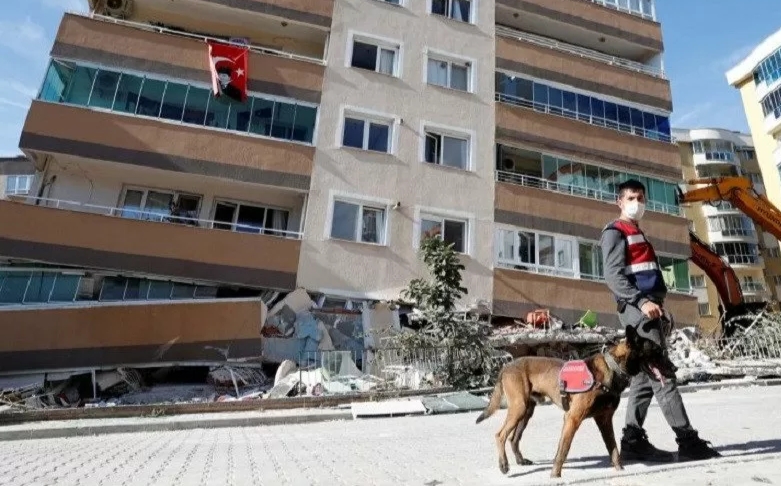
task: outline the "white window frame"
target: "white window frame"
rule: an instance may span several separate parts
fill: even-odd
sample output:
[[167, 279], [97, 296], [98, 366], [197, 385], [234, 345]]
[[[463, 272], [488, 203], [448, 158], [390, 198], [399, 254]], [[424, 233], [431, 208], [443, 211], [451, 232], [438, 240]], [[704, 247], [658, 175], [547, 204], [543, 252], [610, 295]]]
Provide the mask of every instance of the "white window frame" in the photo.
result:
[[[209, 213], [210, 227], [214, 227], [215, 224], [231, 224], [231, 231], [236, 232], [236, 226], [238, 223], [238, 216], [241, 206], [250, 206], [267, 210], [273, 210], [284, 211], [288, 213], [288, 224], [289, 226], [293, 218], [294, 212], [292, 208], [276, 206], [260, 202], [256, 202], [234, 199], [227, 197], [222, 197], [215, 195], [213, 199]], [[219, 222], [214, 219], [218, 203], [231, 204], [236, 204], [236, 209], [231, 222]], [[286, 229], [262, 228], [259, 234], [265, 234], [269, 232], [278, 232], [287, 235], [296, 232]], [[264, 217], [264, 222], [268, 216], [268, 212]]]
[[430, 15], [445, 18], [456, 22], [465, 24], [470, 25], [477, 25], [477, 20], [478, 4], [479, 0], [470, 0], [469, 21], [465, 22], [454, 18], [450, 15], [451, 9], [452, 11], [451, 2], [453, 0], [447, 0], [447, 9], [448, 13], [446, 15], [434, 14], [433, 11], [433, 4], [432, 0], [426, 0], [427, 13]]
[[[336, 146], [347, 149], [362, 150], [373, 153], [381, 154], [385, 153], [391, 155], [396, 153], [398, 144], [398, 128], [400, 125], [400, 118], [393, 115], [351, 106], [342, 106], [340, 110], [340, 119], [338, 129], [336, 135]], [[381, 152], [367, 149], [369, 132], [364, 124], [364, 140], [362, 148], [343, 145], [343, 140], [346, 118], [352, 118], [361, 120], [365, 122], [387, 125], [389, 128], [388, 152]]]
[[[10, 175], [7, 175], [4, 187], [5, 195], [7, 196], [22, 195], [28, 195], [33, 186], [34, 175], [30, 174], [14, 174]], [[26, 186], [22, 186], [25, 188], [20, 189], [20, 181], [26, 181]], [[13, 188], [12, 186], [13, 181]]]
[[[475, 172], [477, 168], [474, 162], [474, 154], [475, 150], [474, 143], [476, 139], [476, 135], [474, 131], [468, 130], [422, 121], [420, 131], [421, 136], [419, 152], [419, 160], [424, 164], [456, 170]], [[440, 146], [438, 162], [431, 163], [426, 161], [426, 142], [430, 131], [432, 135], [438, 135], [441, 137], [446, 137], [464, 140], [467, 142], [467, 155], [464, 167], [456, 167], [442, 164], [443, 149]]]
[[471, 255], [476, 246], [475, 239], [476, 217], [474, 214], [466, 212], [425, 206], [416, 206], [414, 211], [413, 226], [413, 235], [412, 246], [414, 250], [418, 251], [420, 247], [422, 232], [422, 219], [443, 219], [466, 223], [464, 242], [465, 247], [462, 255]]
[[406, 1], [408, 0], [398, 0], [398, 3], [393, 3], [393, 1], [391, 0], [373, 0], [385, 4], [390, 5], [394, 7], [405, 7], [406, 5]]
[[[498, 266], [522, 266], [527, 267], [526, 271], [553, 276], [583, 280], [594, 280], [592, 279], [581, 279], [579, 255], [579, 243], [594, 243], [587, 240], [579, 240], [576, 236], [565, 235], [523, 228], [502, 225], [496, 227], [494, 236], [496, 249], [494, 259]], [[504, 243], [500, 237], [503, 231], [513, 232], [515, 248], [519, 247], [519, 232], [523, 232], [533, 234], [535, 239], [535, 263], [521, 262], [517, 257], [517, 251], [511, 260], [506, 259], [500, 260], [498, 255], [499, 247]], [[539, 264], [539, 242], [541, 236], [554, 238], [554, 266]], [[571, 270], [564, 270], [559, 265], [559, 254], [557, 250], [559, 241], [569, 243], [572, 251], [571, 256], [572, 261]]]
[[690, 277], [690, 287], [693, 289], [701, 289], [706, 287], [705, 275], [694, 274], [690, 274], [689, 279]]
[[[464, 93], [475, 93], [475, 60], [463, 57], [437, 50], [428, 49], [424, 58], [423, 75], [423, 82], [428, 85]], [[428, 65], [429, 61], [434, 61], [443, 62], [448, 64], [447, 73], [447, 86], [431, 83], [428, 78]], [[467, 67], [467, 90], [462, 90], [451, 87], [452, 81], [452, 68], [453, 64]]]
[[[710, 302], [698, 302], [698, 315], [702, 317], [707, 316], [711, 316]], [[704, 308], [703, 310], [703, 306], [705, 306]]]
[[132, 185], [125, 185], [120, 193], [118, 203], [116, 207], [116, 215], [121, 217], [124, 210], [124, 204], [128, 191], [133, 191], [142, 192], [141, 206], [139, 210], [141, 215], [149, 215], [146, 208], [149, 192], [155, 192], [172, 195], [172, 201], [178, 201], [179, 196], [195, 196], [199, 198], [199, 203], [197, 211], [198, 217], [194, 219], [200, 219], [204, 205], [204, 195], [192, 192], [163, 188], [152, 187]]
[[[389, 246], [390, 242], [390, 236], [389, 232], [392, 201], [385, 199], [360, 195], [339, 191], [331, 191], [329, 195], [328, 210], [325, 223], [324, 234], [324, 238], [335, 242], [356, 243], [365, 245], [382, 246]], [[356, 225], [355, 233], [356, 239], [352, 240], [346, 240], [332, 237], [331, 235], [334, 213], [334, 206], [336, 201], [352, 204], [359, 206], [358, 218], [357, 221], [362, 221], [363, 211], [363, 207], [365, 206], [375, 209], [382, 209], [384, 212], [384, 226], [379, 236], [381, 242], [364, 242], [359, 239], [359, 225]]]
[[[348, 34], [348, 39], [345, 57], [345, 66], [351, 69], [357, 69], [361, 71], [372, 72], [361, 68], [354, 68], [352, 65], [352, 60], [354, 45], [356, 41], [378, 47], [378, 53], [375, 62], [375, 68], [373, 72], [382, 75], [401, 78], [402, 74], [403, 44], [401, 41], [394, 39], [372, 35], [361, 32], [350, 30]], [[391, 50], [395, 52], [394, 60], [393, 71], [390, 75], [379, 71], [380, 55], [381, 49]]]
[[459, 254], [468, 255], [471, 246], [469, 241], [470, 235], [469, 226], [470, 228], [469, 220], [461, 217], [455, 217], [436, 212], [428, 211], [420, 212], [417, 222], [417, 245], [415, 248], [419, 250], [422, 236], [422, 220], [437, 221], [441, 221], [443, 232], [445, 222], [460, 223], [464, 225], [463, 243], [464, 245], [463, 251], [461, 251], [454, 249], [455, 252]]

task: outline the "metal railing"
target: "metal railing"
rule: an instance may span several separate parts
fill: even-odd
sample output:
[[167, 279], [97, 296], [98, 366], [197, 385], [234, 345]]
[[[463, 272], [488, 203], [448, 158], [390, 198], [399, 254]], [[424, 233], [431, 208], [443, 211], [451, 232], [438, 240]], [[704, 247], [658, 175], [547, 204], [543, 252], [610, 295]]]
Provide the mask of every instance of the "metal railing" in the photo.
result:
[[66, 200], [35, 197], [22, 198], [28, 202], [36, 202], [43, 207], [71, 210], [79, 212], [153, 222], [209, 229], [266, 235], [292, 239], [301, 239], [303, 233], [285, 230], [259, 227], [245, 224], [203, 219], [151, 211], [140, 210], [131, 208], [120, 208]]
[[309, 62], [317, 64], [324, 65], [325, 61], [323, 59], [280, 51], [276, 49], [235, 42], [220, 38], [186, 32], [139, 22], [130, 21], [93, 13], [86, 14], [70, 12], [73, 15], [85, 17], [92, 19], [143, 30], [164, 34], [190, 38], [203, 41], [213, 41], [242, 47], [246, 47], [252, 52], [269, 55], [300, 61]]
[[673, 143], [670, 135], [658, 131], [645, 129], [616, 121], [593, 115], [569, 110], [562, 107], [555, 107], [548, 104], [534, 101], [503, 93], [497, 92], [495, 96], [496, 101], [526, 108], [532, 109], [539, 112], [586, 123], [606, 128], [651, 140], [661, 141], [667, 143]]
[[647, 13], [633, 9], [629, 7], [623, 7], [619, 5], [617, 1], [601, 0], [590, 0], [591, 2], [607, 8], [623, 12], [635, 16], [649, 20], [655, 21], [655, 12]]
[[[496, 170], [496, 181], [508, 183], [551, 191], [594, 200], [598, 200], [608, 202], [615, 202], [617, 198], [617, 194], [607, 191], [559, 183], [554, 181], [550, 181], [540, 177], [530, 176], [512, 172]], [[646, 203], [647, 209], [652, 211], [675, 215], [680, 215], [681, 211], [680, 207], [649, 200]]]
[[559, 41], [549, 38], [521, 31], [502, 25], [496, 25], [496, 31], [497, 35], [512, 38], [540, 46], [557, 50], [578, 56], [637, 72], [639, 72], [663, 79], [667, 79], [665, 72], [661, 69], [618, 57], [605, 54], [589, 49]]

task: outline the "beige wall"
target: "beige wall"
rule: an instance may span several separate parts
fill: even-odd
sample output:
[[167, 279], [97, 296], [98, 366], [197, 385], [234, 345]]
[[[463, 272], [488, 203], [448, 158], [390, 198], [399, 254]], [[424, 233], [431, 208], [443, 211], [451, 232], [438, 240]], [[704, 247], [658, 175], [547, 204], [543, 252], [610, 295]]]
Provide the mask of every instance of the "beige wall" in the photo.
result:
[[781, 208], [781, 179], [773, 159], [773, 152], [776, 146], [776, 142], [772, 136], [765, 131], [764, 124], [764, 118], [761, 106], [757, 99], [755, 85], [752, 78], [748, 78], [739, 88], [746, 116], [763, 179], [767, 195], [771, 202]]
[[[463, 259], [466, 266], [464, 284], [470, 291], [464, 301], [467, 305], [477, 299], [490, 299], [492, 292], [492, 229], [494, 193], [494, 1], [478, 1], [477, 26], [428, 15], [425, 1], [406, 2], [405, 8], [364, 0], [340, 0], [335, 4], [333, 28], [323, 89], [318, 138], [299, 274], [299, 284], [311, 290], [394, 299], [411, 279], [424, 275], [414, 242], [421, 208], [435, 208], [469, 221], [469, 255]], [[347, 194], [370, 199], [389, 208], [398, 201], [401, 208], [388, 211], [388, 240], [385, 246], [329, 240], [331, 199], [336, 194]], [[377, 154], [341, 148], [342, 110], [347, 107], [387, 114], [397, 119], [394, 154]], [[472, 163], [474, 171], [468, 172], [422, 163], [423, 121], [464, 131], [472, 135]], [[346, 56], [352, 32], [401, 42], [400, 79], [348, 67]], [[471, 59], [474, 93], [464, 93], [427, 85], [425, 81], [427, 48]]]

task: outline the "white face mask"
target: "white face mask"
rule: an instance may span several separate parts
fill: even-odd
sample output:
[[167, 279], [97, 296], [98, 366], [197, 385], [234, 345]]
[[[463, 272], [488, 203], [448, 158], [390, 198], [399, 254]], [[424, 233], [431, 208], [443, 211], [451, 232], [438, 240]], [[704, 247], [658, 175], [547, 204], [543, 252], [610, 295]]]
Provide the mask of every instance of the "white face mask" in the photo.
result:
[[627, 217], [635, 221], [639, 221], [643, 217], [645, 209], [645, 204], [639, 202], [635, 200], [625, 203], [623, 210], [623, 214]]

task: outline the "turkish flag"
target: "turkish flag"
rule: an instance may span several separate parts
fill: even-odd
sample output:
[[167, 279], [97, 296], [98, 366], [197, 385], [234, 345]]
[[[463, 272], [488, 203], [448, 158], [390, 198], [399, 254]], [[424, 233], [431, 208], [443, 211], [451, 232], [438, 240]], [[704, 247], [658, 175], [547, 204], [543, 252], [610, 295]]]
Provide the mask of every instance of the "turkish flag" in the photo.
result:
[[247, 98], [248, 48], [239, 46], [207, 41], [209, 48], [209, 56], [214, 95], [218, 97], [223, 94], [237, 101], [244, 102]]

